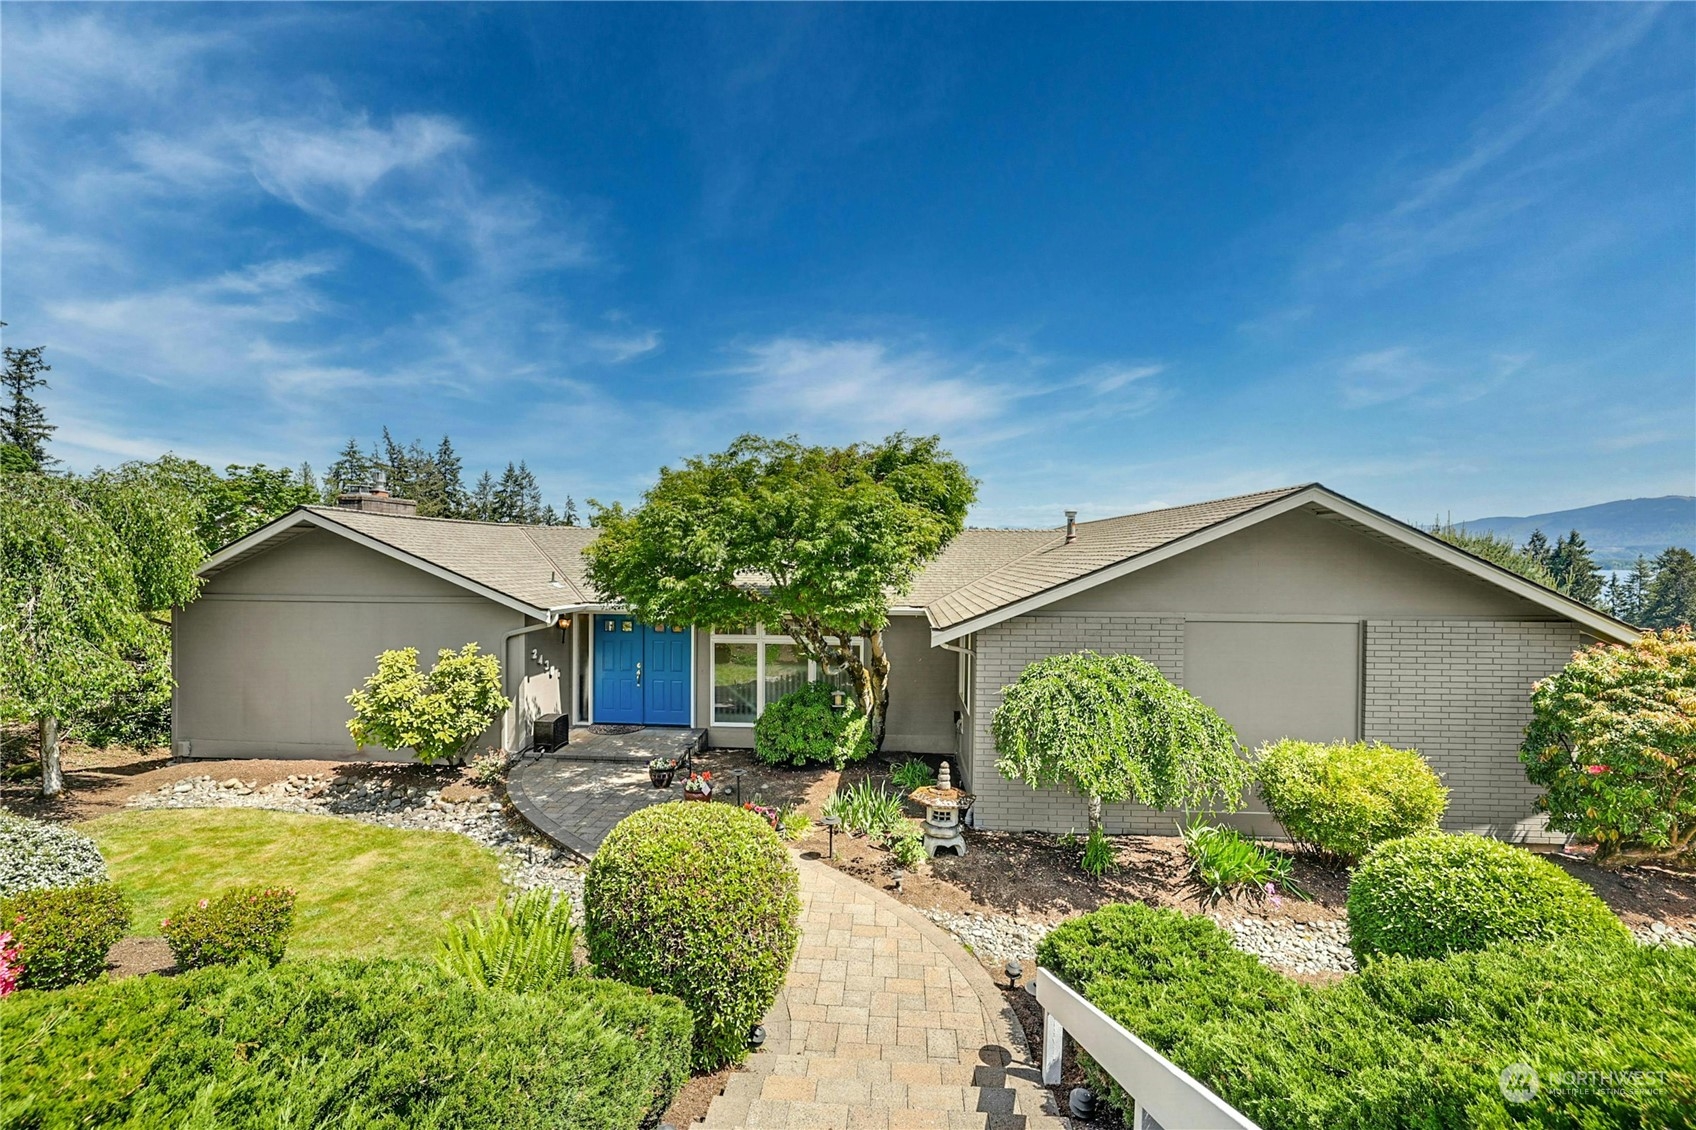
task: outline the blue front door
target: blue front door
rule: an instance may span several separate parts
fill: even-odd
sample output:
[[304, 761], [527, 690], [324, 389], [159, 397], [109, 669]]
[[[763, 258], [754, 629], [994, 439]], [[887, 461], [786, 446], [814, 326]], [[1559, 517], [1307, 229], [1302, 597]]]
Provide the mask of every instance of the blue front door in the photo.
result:
[[594, 717], [597, 722], [641, 724], [644, 720], [643, 699], [640, 681], [645, 633], [642, 626], [631, 617], [597, 615], [594, 619], [594, 654], [595, 658]]
[[642, 677], [645, 722], [650, 725], [688, 726], [690, 722], [691, 666], [691, 631], [681, 626], [659, 624], [645, 627], [644, 655]]
[[690, 721], [692, 633], [688, 629], [669, 625], [643, 625], [630, 616], [596, 615], [593, 621], [595, 667], [594, 714], [595, 722], [688, 726]]

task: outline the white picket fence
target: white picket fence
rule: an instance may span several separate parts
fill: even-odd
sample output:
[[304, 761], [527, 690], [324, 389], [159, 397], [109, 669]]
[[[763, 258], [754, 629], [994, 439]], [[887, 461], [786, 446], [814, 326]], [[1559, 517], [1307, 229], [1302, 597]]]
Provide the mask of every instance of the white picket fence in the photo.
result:
[[1043, 1046], [1043, 1083], [1050, 1085], [1060, 1082], [1064, 1038], [1069, 1034], [1135, 1101], [1132, 1130], [1144, 1130], [1151, 1125], [1171, 1130], [1259, 1130], [1258, 1126], [1045, 969], [1037, 969], [1036, 998], [1045, 1011]]

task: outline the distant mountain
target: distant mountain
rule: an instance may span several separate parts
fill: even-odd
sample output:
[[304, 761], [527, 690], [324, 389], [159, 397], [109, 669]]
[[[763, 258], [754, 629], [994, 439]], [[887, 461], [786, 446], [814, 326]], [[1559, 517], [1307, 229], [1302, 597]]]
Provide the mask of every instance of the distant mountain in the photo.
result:
[[1696, 550], [1696, 496], [1669, 496], [1612, 501], [1580, 508], [1520, 517], [1506, 516], [1480, 518], [1459, 523], [1470, 531], [1495, 533], [1522, 545], [1534, 529], [1541, 529], [1550, 542], [1576, 528], [1590, 547], [1600, 569], [1627, 568], [1640, 554], [1650, 558], [1671, 545]]

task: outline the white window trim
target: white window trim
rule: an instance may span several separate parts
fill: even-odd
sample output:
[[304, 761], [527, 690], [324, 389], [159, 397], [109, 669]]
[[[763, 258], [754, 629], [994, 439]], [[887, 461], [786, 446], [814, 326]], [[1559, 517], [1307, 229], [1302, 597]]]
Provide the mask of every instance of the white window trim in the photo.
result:
[[[755, 644], [756, 672], [756, 720], [766, 709], [766, 645], [795, 644], [795, 638], [786, 634], [768, 633], [764, 625], [758, 625], [753, 633], [712, 633], [709, 638], [709, 692], [710, 705], [709, 726], [724, 728], [752, 729], [757, 722], [719, 721], [716, 715], [716, 675], [717, 657], [716, 644]], [[808, 657], [808, 682], [817, 681], [820, 676], [820, 664]], [[860, 637], [854, 637], [848, 642], [858, 650], [862, 663], [865, 656], [865, 640]]]

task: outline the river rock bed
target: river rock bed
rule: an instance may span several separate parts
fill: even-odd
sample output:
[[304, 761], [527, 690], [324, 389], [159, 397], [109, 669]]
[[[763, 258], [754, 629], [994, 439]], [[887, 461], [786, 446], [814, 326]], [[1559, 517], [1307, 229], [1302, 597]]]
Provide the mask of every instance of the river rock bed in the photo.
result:
[[1302, 974], [1346, 973], [1355, 971], [1356, 965], [1348, 944], [1348, 927], [1345, 919], [1309, 922], [1277, 922], [1253, 916], [1219, 923], [1230, 932], [1237, 948], [1255, 956], [1268, 966], [1283, 972]]
[[235, 777], [219, 780], [205, 774], [169, 783], [132, 799], [127, 807], [150, 809], [214, 808], [250, 808], [342, 817], [392, 828], [450, 832], [465, 836], [497, 852], [503, 881], [518, 891], [544, 887], [572, 900], [581, 909], [583, 873], [576, 859], [538, 836], [530, 826], [483, 789], [456, 782], [437, 789], [372, 778], [356, 778], [311, 774], [295, 776], [264, 786]]

